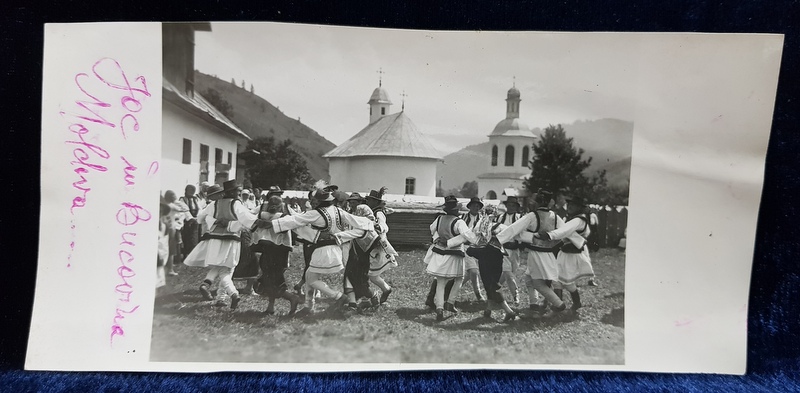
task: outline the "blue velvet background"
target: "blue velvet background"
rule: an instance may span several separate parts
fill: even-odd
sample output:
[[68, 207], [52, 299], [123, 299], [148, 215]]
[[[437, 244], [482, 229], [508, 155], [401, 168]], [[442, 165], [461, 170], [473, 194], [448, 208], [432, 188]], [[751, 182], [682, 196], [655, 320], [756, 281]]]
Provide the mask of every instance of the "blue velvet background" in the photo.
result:
[[[660, 1], [635, 4], [623, 1], [563, 1], [554, 3], [530, 1], [436, 2], [347, 2], [343, 3], [249, 2], [234, 5], [230, 2], [200, 1], [190, 7], [166, 1], [124, 2], [50, 2], [48, 6], [30, 4], [26, 1], [3, 1], [0, 10], [2, 20], [0, 89], [3, 99], [3, 123], [9, 134], [2, 145], [3, 181], [0, 185], [14, 202], [9, 204], [0, 219], [5, 256], [0, 293], [3, 329], [0, 335], [0, 391], [253, 391], [428, 391], [604, 391], [703, 391], [756, 392], [800, 391], [800, 309], [800, 270], [798, 266], [798, 208], [795, 202], [800, 200], [800, 176], [796, 169], [800, 140], [798, 136], [800, 13], [799, 1]], [[100, 20], [259, 20], [399, 28], [495, 30], [762, 32], [785, 34], [785, 46], [768, 155], [750, 291], [748, 366], [747, 376], [554, 372], [447, 372], [331, 374], [149, 374], [22, 372], [32, 304], [38, 236], [39, 172], [42, 36], [43, 23]], [[709, 277], [709, 291], [713, 291], [713, 283], [726, 277]]]

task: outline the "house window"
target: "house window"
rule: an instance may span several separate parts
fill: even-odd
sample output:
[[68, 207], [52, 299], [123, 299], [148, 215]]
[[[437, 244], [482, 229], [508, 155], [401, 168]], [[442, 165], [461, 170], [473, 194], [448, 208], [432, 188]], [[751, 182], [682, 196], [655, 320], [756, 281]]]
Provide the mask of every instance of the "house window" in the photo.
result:
[[505, 166], [513, 166], [514, 156], [514, 148], [511, 144], [506, 147], [505, 154]]
[[492, 148], [491, 155], [491, 166], [497, 166], [498, 158], [498, 148], [495, 144]]
[[208, 162], [209, 160], [209, 146], [202, 144], [200, 144], [200, 162]]
[[191, 164], [191, 146], [192, 148], [191, 140], [187, 139], [183, 139], [183, 152], [182, 163], [185, 164]]
[[215, 151], [215, 163], [222, 163], [222, 159], [223, 153], [222, 149], [216, 148]]
[[415, 178], [411, 177], [405, 179], [405, 194], [414, 194], [415, 192]]
[[232, 154], [233, 153], [229, 152], [227, 154], [227, 164], [231, 165], [232, 163]]
[[529, 148], [528, 146], [524, 146], [522, 152], [522, 165], [523, 167], [527, 167], [529, 163]]

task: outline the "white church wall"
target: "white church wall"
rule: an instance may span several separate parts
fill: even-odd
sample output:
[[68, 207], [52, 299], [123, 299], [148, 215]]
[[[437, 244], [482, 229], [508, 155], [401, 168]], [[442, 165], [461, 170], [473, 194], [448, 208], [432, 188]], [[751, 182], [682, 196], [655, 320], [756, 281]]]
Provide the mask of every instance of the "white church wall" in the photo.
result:
[[391, 194], [405, 194], [406, 178], [415, 178], [415, 190], [414, 195], [429, 196], [435, 196], [436, 184], [436, 160], [404, 157], [355, 157], [353, 158], [329, 158], [329, 172], [331, 176], [331, 184], [337, 185], [340, 189], [348, 192], [355, 191], [362, 193], [367, 193], [373, 189], [377, 190], [382, 186], [386, 186]]
[[487, 198], [488, 191], [494, 191], [498, 200], [503, 199], [502, 195], [504, 188], [515, 188], [519, 190], [522, 190], [524, 186], [523, 180], [505, 179], [478, 179], [478, 196], [482, 198]]
[[[490, 161], [484, 164], [488, 170], [484, 172], [497, 173], [519, 173], [522, 175], [527, 174], [529, 170], [526, 164], [523, 164], [522, 155], [524, 147], [527, 146], [529, 150], [529, 161], [532, 157], [532, 145], [535, 140], [534, 138], [517, 136], [512, 137], [506, 136], [494, 136], [490, 138], [489, 149], [487, 153], [491, 161], [491, 152], [492, 146], [498, 146], [498, 151], [497, 166], [492, 166]], [[514, 148], [513, 166], [505, 166], [506, 153], [506, 149], [511, 144]]]
[[[228, 136], [214, 126], [199, 119], [171, 103], [165, 102], [163, 106], [162, 125], [162, 157], [159, 170], [161, 177], [162, 191], [172, 190], [181, 195], [186, 184], [200, 185], [200, 144], [208, 145], [209, 149], [209, 167], [208, 182], [215, 183], [215, 149], [222, 149], [222, 164], [228, 164], [228, 152], [232, 155], [231, 168], [227, 179], [234, 179], [236, 175], [237, 138]], [[190, 164], [183, 164], [183, 138], [191, 140], [191, 159]]]

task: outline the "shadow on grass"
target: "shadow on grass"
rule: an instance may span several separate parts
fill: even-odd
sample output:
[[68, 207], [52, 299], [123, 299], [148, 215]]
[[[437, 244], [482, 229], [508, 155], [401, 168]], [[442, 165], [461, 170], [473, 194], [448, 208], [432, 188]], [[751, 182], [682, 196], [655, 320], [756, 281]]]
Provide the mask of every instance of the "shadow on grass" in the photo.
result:
[[580, 320], [580, 311], [569, 310], [546, 317], [521, 313], [517, 319], [509, 322], [503, 322], [504, 312], [494, 309], [492, 313], [493, 317], [488, 319], [482, 315], [483, 307], [481, 307], [479, 313], [469, 312], [467, 308], [462, 308], [460, 314], [453, 314], [445, 311], [445, 320], [438, 323], [435, 319], [435, 314], [431, 309], [415, 308], [401, 308], [396, 310], [397, 316], [402, 319], [420, 324], [427, 327], [437, 328], [447, 331], [453, 331], [470, 330], [486, 332], [498, 332], [509, 331], [524, 332], [538, 330], [575, 322]]
[[400, 319], [410, 321], [428, 327], [441, 329], [447, 331], [455, 331], [470, 330], [486, 332], [502, 332], [506, 331], [525, 332], [558, 326], [580, 320], [580, 312], [569, 310], [548, 317], [534, 316], [520, 313], [520, 317], [513, 321], [503, 322], [504, 313], [499, 310], [493, 310], [491, 319], [483, 316], [481, 307], [479, 313], [470, 312], [465, 308], [458, 314], [446, 313], [443, 321], [437, 322], [433, 311], [426, 308], [399, 308], [395, 312]]

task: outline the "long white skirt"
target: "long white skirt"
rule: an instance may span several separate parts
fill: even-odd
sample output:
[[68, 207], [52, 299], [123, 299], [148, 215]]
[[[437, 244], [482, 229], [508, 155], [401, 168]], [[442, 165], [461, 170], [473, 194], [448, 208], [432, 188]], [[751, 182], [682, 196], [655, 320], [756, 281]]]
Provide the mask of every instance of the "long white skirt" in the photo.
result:
[[464, 266], [463, 257], [454, 255], [442, 255], [434, 253], [431, 253], [426, 272], [436, 277], [453, 278], [464, 276]]
[[239, 241], [218, 239], [208, 239], [200, 242], [195, 247], [183, 261], [184, 265], [201, 267], [214, 266], [222, 266], [235, 268], [239, 262], [241, 250], [241, 246]]
[[528, 252], [527, 269], [527, 273], [532, 279], [553, 280], [559, 280], [559, 271], [558, 264], [555, 257], [552, 252], [544, 252], [531, 250]]
[[557, 262], [559, 270], [559, 274], [558, 281], [559, 281], [565, 284], [571, 284], [581, 278], [594, 276], [594, 273], [589, 252], [587, 247], [584, 247], [581, 253], [570, 253], [560, 252], [557, 258]]
[[338, 245], [331, 245], [318, 248], [313, 251], [308, 271], [315, 273], [326, 274], [334, 274], [344, 269], [342, 254], [342, 247]]

